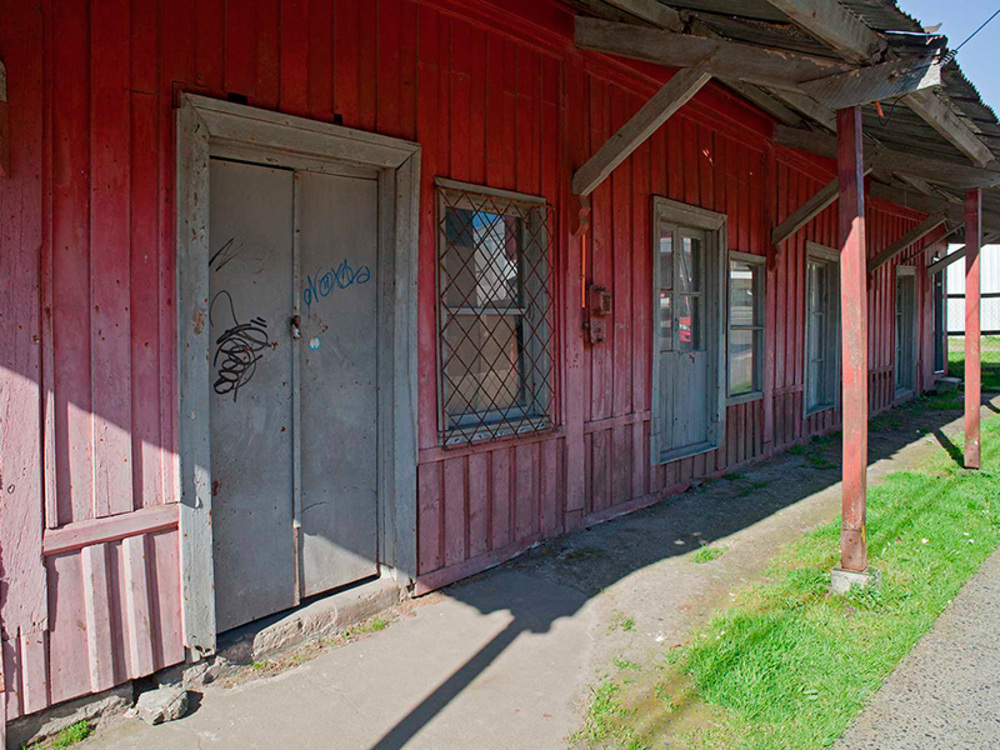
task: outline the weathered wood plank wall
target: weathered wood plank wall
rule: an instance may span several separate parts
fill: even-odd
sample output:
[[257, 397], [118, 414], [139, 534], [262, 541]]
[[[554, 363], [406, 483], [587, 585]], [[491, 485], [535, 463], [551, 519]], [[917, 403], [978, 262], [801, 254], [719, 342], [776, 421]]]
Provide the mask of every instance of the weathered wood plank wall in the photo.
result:
[[[420, 590], [433, 588], [486, 567], [541, 539], [644, 503], [838, 424], [834, 411], [802, 418], [805, 241], [835, 245], [834, 214], [829, 209], [774, 253], [769, 229], [833, 177], [832, 164], [772, 146], [768, 118], [717, 85], [709, 86], [636, 152], [595, 192], [585, 266], [588, 279], [612, 289], [615, 304], [607, 342], [595, 347], [579, 344], [579, 242], [570, 238], [578, 208], [567, 187], [572, 173], [663, 81], [655, 67], [623, 64], [572, 49], [572, 16], [554, 2], [426, 0], [173, 0], [114, 0], [113, 7], [84, 0], [1, 3], [0, 48], [10, 83], [13, 178], [0, 181], [0, 419], [0, 547], [5, 703], [8, 719], [182, 660], [177, 523], [156, 510], [177, 503], [173, 103], [177, 91], [244, 96], [250, 104], [421, 142], [423, 151], [419, 299], [419, 397], [418, 547]], [[433, 179], [439, 176], [544, 196], [558, 211], [553, 252], [558, 426], [551, 434], [468, 449], [444, 450], [438, 446]], [[729, 214], [729, 247], [768, 256], [766, 398], [728, 408], [726, 443], [711, 453], [656, 467], [649, 466], [651, 294], [650, 200], [656, 194]], [[915, 249], [876, 272], [870, 290], [872, 407], [881, 410], [892, 402], [894, 265], [917, 262]], [[869, 210], [872, 255], [923, 217], [879, 203]]]

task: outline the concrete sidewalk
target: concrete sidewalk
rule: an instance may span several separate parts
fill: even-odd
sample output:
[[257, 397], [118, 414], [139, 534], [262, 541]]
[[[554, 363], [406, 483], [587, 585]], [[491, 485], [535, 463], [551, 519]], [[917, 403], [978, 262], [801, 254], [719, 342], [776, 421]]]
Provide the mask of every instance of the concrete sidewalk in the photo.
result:
[[[184, 719], [153, 728], [132, 719], [98, 731], [80, 750], [207, 748], [271, 749], [452, 748], [503, 750], [510, 748], [563, 748], [580, 723], [593, 686], [623, 663], [650, 664], [665, 647], [681, 643], [740, 587], [759, 577], [778, 548], [840, 512], [839, 441], [809, 445], [813, 460], [788, 453], [622, 518], [544, 544], [508, 564], [415, 602], [412, 612], [381, 631], [334, 649], [274, 676], [253, 675], [236, 687], [207, 686]], [[956, 427], [943, 425], [954, 413], [924, 412], [905, 415], [898, 427], [872, 435], [870, 479], [919, 464], [948, 445]], [[695, 564], [690, 553], [708, 542], [727, 548], [723, 556], [707, 564]]]
[[858, 720], [836, 746], [837, 750], [991, 750], [1000, 747], [1000, 568], [1000, 551], [992, 555], [898, 669], [893, 673]]

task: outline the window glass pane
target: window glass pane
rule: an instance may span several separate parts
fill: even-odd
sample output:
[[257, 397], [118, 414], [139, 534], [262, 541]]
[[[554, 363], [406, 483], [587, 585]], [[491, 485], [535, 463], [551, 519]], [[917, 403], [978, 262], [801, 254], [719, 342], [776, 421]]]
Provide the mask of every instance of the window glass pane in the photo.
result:
[[661, 290], [659, 296], [659, 351], [662, 352], [673, 350], [673, 324], [672, 295], [669, 291]]
[[445, 412], [457, 422], [465, 415], [485, 411], [505, 411], [514, 406], [523, 405], [523, 386], [520, 370], [520, 316], [512, 315], [454, 315], [445, 324], [442, 337], [446, 399]]
[[690, 236], [682, 236], [681, 243], [681, 254], [678, 260], [678, 274], [677, 285], [679, 290], [686, 291], [701, 291], [701, 280], [702, 244], [699, 238]]
[[668, 290], [673, 288], [673, 227], [666, 226], [660, 228], [659, 249], [660, 279], [660, 287]]
[[443, 254], [442, 273], [442, 287], [446, 304], [452, 307], [480, 307], [489, 306], [503, 308], [520, 305], [520, 289], [518, 271], [520, 220], [515, 217], [505, 217], [492, 212], [449, 207], [446, 211], [445, 230], [447, 245]]
[[837, 293], [838, 271], [836, 264], [825, 260], [809, 259], [807, 273], [807, 374], [806, 406], [809, 411], [831, 406], [836, 403], [836, 390], [838, 386], [837, 357]]
[[679, 294], [675, 296], [676, 309], [675, 313], [676, 319], [678, 350], [683, 352], [698, 351], [702, 350], [702, 321], [701, 298], [696, 296]]
[[758, 301], [755, 296], [757, 287], [755, 276], [758, 268], [755, 264], [733, 260], [730, 264], [730, 326], [745, 326], [758, 325], [757, 317]]
[[748, 330], [730, 330], [728, 359], [729, 365], [729, 381], [730, 395], [739, 395], [757, 391], [755, 357], [758, 331]]

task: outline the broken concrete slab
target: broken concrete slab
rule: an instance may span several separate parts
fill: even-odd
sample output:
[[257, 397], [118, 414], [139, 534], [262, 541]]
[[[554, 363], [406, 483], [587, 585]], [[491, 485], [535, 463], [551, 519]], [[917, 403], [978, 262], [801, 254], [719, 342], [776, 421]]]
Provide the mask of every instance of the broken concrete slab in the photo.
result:
[[138, 717], [150, 725], [155, 725], [181, 718], [186, 712], [188, 708], [188, 694], [186, 690], [175, 687], [164, 686], [157, 689], [145, 692], [140, 695], [135, 707]]

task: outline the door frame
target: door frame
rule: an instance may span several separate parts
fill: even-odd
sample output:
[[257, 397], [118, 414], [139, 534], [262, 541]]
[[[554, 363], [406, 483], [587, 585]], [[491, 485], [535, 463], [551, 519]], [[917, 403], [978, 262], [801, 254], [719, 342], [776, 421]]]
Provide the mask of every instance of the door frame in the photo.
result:
[[378, 475], [379, 570], [407, 586], [416, 576], [417, 282], [420, 144], [331, 124], [181, 92], [176, 110], [176, 237], [178, 340], [178, 448], [180, 479], [181, 582], [183, 638], [189, 662], [198, 660], [216, 650], [216, 629], [212, 525], [208, 298], [209, 294], [210, 212], [209, 159], [214, 156], [242, 159], [274, 167], [324, 170], [324, 165], [341, 175], [352, 166], [378, 170], [379, 221]]
[[[894, 301], [898, 305], [898, 297], [899, 281], [902, 277], [909, 278], [912, 290], [912, 312], [910, 326], [910, 353], [912, 361], [911, 371], [912, 387], [906, 387], [900, 388], [898, 383], [899, 363], [897, 354], [898, 350], [898, 340], [894, 352], [894, 400], [907, 397], [917, 391], [919, 366], [918, 362], [919, 346], [918, 311], [920, 307], [918, 298], [919, 294], [916, 273], [916, 266], [898, 265], [895, 270]], [[898, 339], [899, 331], [897, 327], [894, 331], [894, 336]]]
[[[652, 303], [651, 418], [650, 461], [653, 466], [715, 450], [725, 441], [726, 388], [726, 316], [724, 308], [728, 257], [727, 236], [727, 215], [669, 199], [654, 194], [651, 198]], [[705, 311], [710, 343], [716, 347], [716, 357], [709, 357], [709, 388], [714, 387], [714, 409], [709, 409], [709, 439], [704, 443], [679, 449], [665, 449], [660, 445], [658, 420], [665, 419], [665, 405], [660, 403], [659, 370], [659, 289], [660, 285], [659, 250], [659, 227], [661, 220], [666, 223], [704, 231], [706, 236], [706, 272]]]

